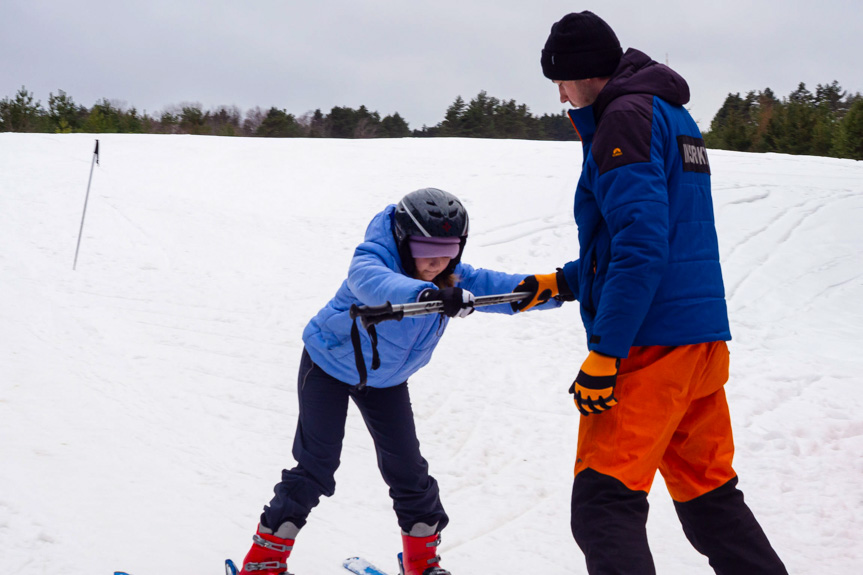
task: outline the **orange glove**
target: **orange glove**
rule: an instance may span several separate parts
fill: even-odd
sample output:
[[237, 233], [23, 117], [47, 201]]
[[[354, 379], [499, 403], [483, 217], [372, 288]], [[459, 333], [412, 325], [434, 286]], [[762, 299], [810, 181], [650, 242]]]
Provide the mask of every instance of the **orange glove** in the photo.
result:
[[614, 390], [620, 362], [619, 358], [605, 355], [591, 350], [569, 391], [574, 394], [574, 401], [579, 411], [585, 416], [596, 413], [601, 413], [617, 405], [617, 400], [614, 396]]
[[510, 304], [514, 312], [525, 311], [549, 301], [553, 296], [563, 301], [574, 301], [575, 298], [564, 277], [563, 271], [559, 269], [556, 273], [529, 276], [519, 283], [512, 293], [521, 292], [532, 294], [519, 301]]

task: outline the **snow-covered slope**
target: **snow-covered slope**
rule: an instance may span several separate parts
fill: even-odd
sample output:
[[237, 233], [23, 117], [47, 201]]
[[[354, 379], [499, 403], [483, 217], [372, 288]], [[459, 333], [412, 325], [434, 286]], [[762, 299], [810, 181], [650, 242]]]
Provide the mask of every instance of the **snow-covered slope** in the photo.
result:
[[[415, 188], [435, 185], [463, 198], [473, 219], [465, 260], [473, 265], [513, 272], [548, 273], [578, 253], [570, 205], [582, 154], [577, 143], [435, 139], [343, 141], [112, 135], [101, 136], [101, 165], [95, 169], [77, 271], [72, 265], [93, 149], [92, 135], [0, 135], [0, 560], [7, 574], [93, 575], [125, 569], [134, 575], [221, 573], [224, 557], [243, 558], [260, 513], [282, 468], [293, 466], [290, 450], [296, 415], [295, 381], [304, 324], [334, 293], [371, 215]], [[715, 151], [711, 155], [717, 221], [734, 337], [729, 395], [737, 445], [736, 466], [748, 501], [792, 573], [857, 573], [863, 556], [863, 371], [863, 162]], [[455, 573], [585, 573], [583, 559], [569, 532], [569, 503], [578, 416], [566, 391], [586, 352], [577, 307], [571, 304], [558, 311], [507, 317], [479, 313], [452, 323], [430, 366], [412, 379], [411, 388], [421, 441], [451, 518], [442, 547], [443, 565]], [[392, 571], [401, 539], [364, 424], [352, 407], [336, 496], [323, 500], [298, 538], [290, 569], [297, 574], [339, 574], [340, 559], [357, 553]], [[706, 560], [688, 546], [659, 476], [651, 494], [650, 540], [660, 574], [710, 574]]]

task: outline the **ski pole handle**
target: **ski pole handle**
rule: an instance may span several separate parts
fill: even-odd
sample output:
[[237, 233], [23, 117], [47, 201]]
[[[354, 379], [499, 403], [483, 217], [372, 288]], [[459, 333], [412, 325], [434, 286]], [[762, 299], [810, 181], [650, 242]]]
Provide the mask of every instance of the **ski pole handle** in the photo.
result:
[[350, 318], [354, 321], [357, 317], [367, 331], [370, 325], [372, 326], [383, 321], [392, 320], [400, 321], [404, 317], [404, 313], [400, 310], [395, 310], [393, 305], [389, 302], [376, 306], [360, 306], [352, 304], [349, 311]]

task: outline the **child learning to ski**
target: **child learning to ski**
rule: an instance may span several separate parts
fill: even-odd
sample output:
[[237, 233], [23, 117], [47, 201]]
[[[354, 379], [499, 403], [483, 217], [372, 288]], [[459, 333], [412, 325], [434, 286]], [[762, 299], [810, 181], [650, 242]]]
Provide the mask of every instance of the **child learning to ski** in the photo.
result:
[[[272, 500], [264, 509], [250, 550], [244, 560], [241, 575], [278, 575], [287, 573], [287, 563], [297, 535], [322, 495], [332, 496], [335, 489], [334, 475], [339, 464], [349, 399], [355, 402], [373, 439], [381, 473], [390, 490], [403, 541], [402, 574], [407, 575], [450, 575], [440, 567], [437, 552], [440, 531], [448, 524], [436, 481], [429, 473], [428, 464], [420, 452], [406, 380], [427, 364], [451, 317], [465, 317], [474, 310], [474, 297], [511, 292], [526, 276], [474, 268], [460, 261], [468, 235], [468, 215], [462, 203], [452, 194], [432, 187], [408, 193], [397, 205], [390, 205], [374, 217], [352, 258], [347, 277], [335, 295], [308, 324], [303, 333], [304, 345], [298, 376], [299, 417], [292, 450], [297, 466], [283, 472]], [[376, 336], [357, 329], [349, 311], [352, 305], [375, 305], [441, 301], [444, 313], [410, 317], [378, 324]], [[562, 294], [552, 301], [534, 288], [530, 302], [543, 301], [542, 307], [557, 307], [572, 294]], [[497, 313], [514, 313], [509, 304], [479, 308]], [[531, 293], [530, 285], [519, 289]]]

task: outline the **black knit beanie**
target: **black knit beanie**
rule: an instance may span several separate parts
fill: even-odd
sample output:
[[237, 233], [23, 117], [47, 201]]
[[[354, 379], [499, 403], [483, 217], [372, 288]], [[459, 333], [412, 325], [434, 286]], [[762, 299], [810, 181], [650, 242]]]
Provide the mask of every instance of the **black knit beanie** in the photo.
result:
[[612, 76], [623, 54], [619, 41], [614, 32], [608, 24], [590, 11], [584, 11], [580, 13], [570, 13], [554, 24], [541, 55], [541, 63], [544, 75], [549, 79], [562, 81]]

